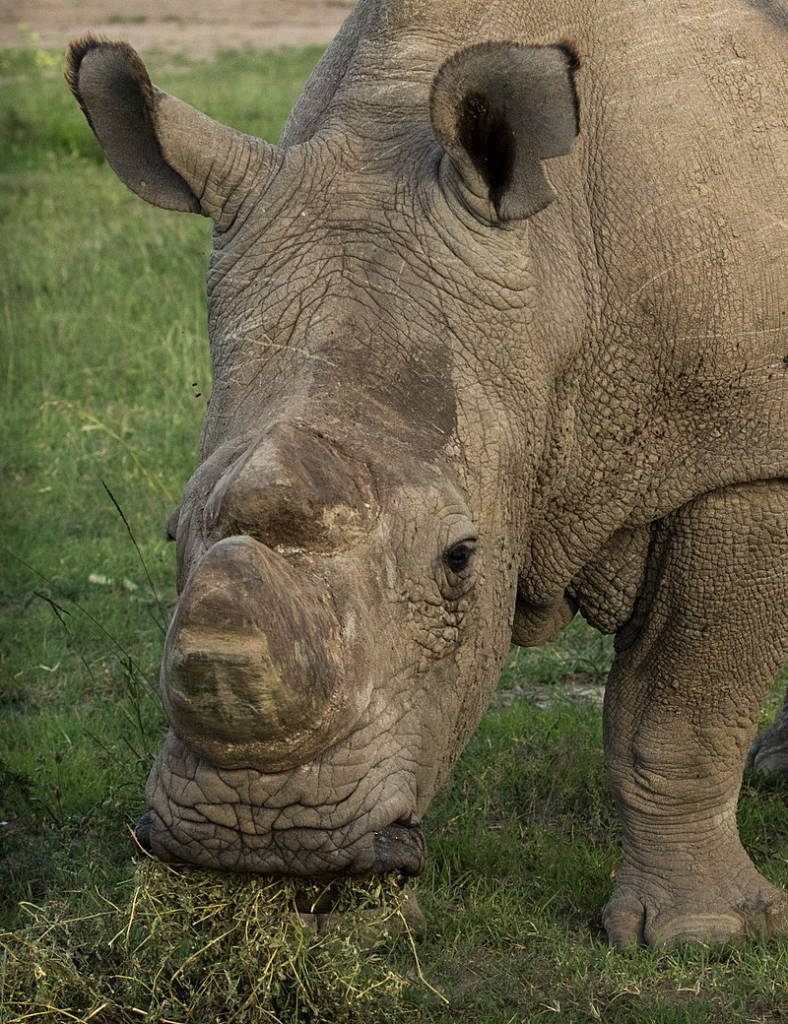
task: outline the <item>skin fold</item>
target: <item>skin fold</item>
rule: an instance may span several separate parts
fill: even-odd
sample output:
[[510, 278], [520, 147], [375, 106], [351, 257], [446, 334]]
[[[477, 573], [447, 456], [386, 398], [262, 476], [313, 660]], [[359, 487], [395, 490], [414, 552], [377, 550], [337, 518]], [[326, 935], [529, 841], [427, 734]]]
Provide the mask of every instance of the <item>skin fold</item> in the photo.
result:
[[[237, 133], [156, 89], [129, 47], [88, 38], [71, 45], [68, 82], [120, 179], [150, 203], [214, 219], [207, 305], [215, 381], [195, 472], [167, 529], [177, 542], [179, 602], [165, 647], [160, 687], [172, 730], [149, 781], [140, 838], [159, 856], [234, 870], [310, 875], [422, 870], [426, 851], [417, 824], [484, 712], [510, 641], [531, 646], [550, 638], [578, 612], [617, 638], [604, 715], [606, 755], [623, 827], [623, 865], [603, 920], [616, 945], [717, 940], [784, 929], [788, 900], [759, 875], [737, 839], [736, 802], [762, 699], [788, 652], [788, 312], [788, 130], [783, 68], [788, 57], [788, 15], [778, 2], [734, 0], [720, 9], [700, 0], [503, 3], [361, 0], [316, 68], [275, 146]], [[788, 763], [788, 711], [749, 753], [755, 767], [782, 771]]]

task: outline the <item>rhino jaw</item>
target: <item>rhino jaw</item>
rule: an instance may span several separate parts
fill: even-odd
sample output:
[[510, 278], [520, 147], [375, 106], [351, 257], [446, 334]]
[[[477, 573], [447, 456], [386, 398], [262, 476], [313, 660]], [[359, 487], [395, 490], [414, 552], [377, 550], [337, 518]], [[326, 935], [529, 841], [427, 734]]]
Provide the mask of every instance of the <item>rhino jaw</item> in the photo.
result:
[[370, 764], [364, 774], [363, 791], [358, 778], [358, 748], [351, 736], [316, 761], [290, 772], [266, 773], [256, 769], [220, 769], [203, 760], [171, 730], [149, 777], [146, 793], [147, 810], [137, 825], [136, 836], [141, 847], [164, 861], [190, 862], [207, 869], [324, 879], [344, 875], [365, 876], [392, 871], [414, 876], [424, 869], [427, 849], [419, 825], [419, 798], [411, 773], [404, 767], [393, 771], [385, 756]]
[[286, 560], [252, 538], [238, 536], [213, 544], [193, 571], [182, 594], [166, 640], [161, 676], [162, 699], [174, 732], [198, 757], [219, 768], [254, 768], [261, 771], [283, 771], [309, 761], [348, 732], [357, 717], [354, 706], [359, 707], [345, 685], [344, 648], [342, 631], [327, 588], [294, 569]]
[[[398, 872], [404, 876], [417, 876], [423, 872], [427, 860], [426, 844], [420, 825], [409, 816], [405, 819], [399, 819], [371, 834], [372, 843], [367, 856], [342, 866], [345, 873], [365, 875], [394, 873]], [[168, 860], [173, 859], [171, 853], [158, 842], [159, 821], [157, 815], [148, 810], [135, 826], [134, 835], [139, 846], [148, 853], [154, 853]], [[295, 863], [289, 871], [288, 866], [278, 861], [268, 861], [264, 854], [257, 865], [251, 859], [244, 863], [244, 870], [255, 872], [304, 875]], [[215, 868], [224, 866], [211, 859], [208, 851], [206, 866]], [[194, 855], [190, 852], [189, 859], [194, 860]], [[308, 877], [319, 877], [314, 873]]]

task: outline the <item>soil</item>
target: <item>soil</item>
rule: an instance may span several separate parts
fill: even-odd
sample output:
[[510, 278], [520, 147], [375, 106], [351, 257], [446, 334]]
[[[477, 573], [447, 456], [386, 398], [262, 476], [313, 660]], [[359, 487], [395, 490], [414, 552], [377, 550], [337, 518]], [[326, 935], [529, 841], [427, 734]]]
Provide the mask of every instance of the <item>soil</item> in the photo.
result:
[[128, 41], [139, 51], [162, 50], [181, 53], [198, 58], [208, 58], [220, 50], [246, 47], [259, 48], [328, 43], [355, 4], [355, 0], [3, 0], [0, 4], [0, 46], [30, 45], [32, 39], [36, 45], [47, 48], [64, 49], [70, 40], [90, 32]]

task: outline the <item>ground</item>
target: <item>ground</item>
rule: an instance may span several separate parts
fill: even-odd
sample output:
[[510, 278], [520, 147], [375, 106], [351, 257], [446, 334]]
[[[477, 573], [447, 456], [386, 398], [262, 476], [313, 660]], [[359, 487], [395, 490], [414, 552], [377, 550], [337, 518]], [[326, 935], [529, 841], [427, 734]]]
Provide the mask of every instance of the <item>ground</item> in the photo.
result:
[[0, 6], [0, 47], [27, 42], [33, 32], [42, 47], [63, 49], [70, 40], [89, 32], [125, 39], [141, 52], [157, 49], [183, 52], [198, 57], [207, 57], [221, 50], [249, 46], [257, 48], [328, 43], [355, 4], [354, 0], [192, 0], [5, 0]]

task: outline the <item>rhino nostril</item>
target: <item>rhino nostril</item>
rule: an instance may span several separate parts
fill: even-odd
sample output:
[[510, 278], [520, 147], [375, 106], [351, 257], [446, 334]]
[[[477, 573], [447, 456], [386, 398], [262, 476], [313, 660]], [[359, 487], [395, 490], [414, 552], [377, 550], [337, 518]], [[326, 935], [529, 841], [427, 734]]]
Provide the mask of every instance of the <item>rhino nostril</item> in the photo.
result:
[[426, 861], [426, 845], [421, 831], [412, 814], [391, 824], [374, 836], [375, 872], [385, 873], [398, 870], [404, 875], [417, 875], [421, 873]]
[[136, 840], [142, 849], [148, 853], [152, 852], [151, 836], [152, 822], [149, 814], [145, 813], [135, 828], [134, 832]]

